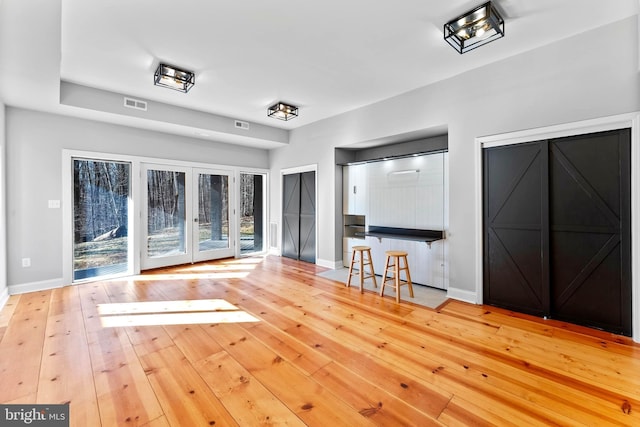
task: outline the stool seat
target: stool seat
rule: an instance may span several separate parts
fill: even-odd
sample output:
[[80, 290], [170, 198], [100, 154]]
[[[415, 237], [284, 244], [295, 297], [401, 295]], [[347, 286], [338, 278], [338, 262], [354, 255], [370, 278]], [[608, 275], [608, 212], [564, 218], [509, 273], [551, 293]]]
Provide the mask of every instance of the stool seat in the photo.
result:
[[385, 251], [385, 255], [387, 256], [396, 257], [405, 257], [409, 254], [405, 251], [391, 250], [387, 251]]
[[[385, 287], [386, 286], [392, 287], [396, 293], [396, 302], [400, 303], [400, 287], [405, 284], [409, 289], [410, 297], [413, 298], [414, 296], [410, 273], [410, 272], [407, 260], [407, 252], [403, 251], [390, 250], [385, 252], [386, 257], [384, 271], [382, 276], [383, 280], [380, 292], [380, 296], [383, 296]], [[401, 280], [401, 272], [404, 271], [406, 276], [406, 280]], [[391, 276], [387, 277], [388, 272]], [[389, 284], [386, 282], [392, 282]]]
[[[352, 275], [359, 275], [359, 285], [360, 291], [362, 294], [364, 287], [364, 280], [368, 278], [372, 278], [375, 287], [378, 288], [371, 256], [371, 248], [368, 246], [359, 245], [352, 248], [351, 263], [350, 261], [348, 280], [346, 286], [350, 287]], [[365, 266], [369, 265], [369, 273], [365, 273]], [[354, 272], [354, 266], [358, 265], [358, 272]]]

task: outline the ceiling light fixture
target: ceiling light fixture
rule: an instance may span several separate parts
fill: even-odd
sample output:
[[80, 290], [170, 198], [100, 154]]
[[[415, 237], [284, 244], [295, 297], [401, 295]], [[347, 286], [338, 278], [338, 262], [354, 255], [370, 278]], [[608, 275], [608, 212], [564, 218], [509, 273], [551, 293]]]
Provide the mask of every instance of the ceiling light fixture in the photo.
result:
[[444, 25], [444, 39], [457, 51], [462, 54], [495, 40], [504, 37], [504, 20], [492, 4], [492, 2], [488, 2], [452, 20]]
[[157, 68], [154, 75], [154, 84], [160, 86], [180, 91], [186, 93], [195, 85], [195, 76], [193, 72], [180, 69], [170, 65], [160, 63]]
[[298, 107], [281, 102], [279, 102], [268, 108], [268, 116], [271, 117], [282, 120], [287, 121], [298, 116]]

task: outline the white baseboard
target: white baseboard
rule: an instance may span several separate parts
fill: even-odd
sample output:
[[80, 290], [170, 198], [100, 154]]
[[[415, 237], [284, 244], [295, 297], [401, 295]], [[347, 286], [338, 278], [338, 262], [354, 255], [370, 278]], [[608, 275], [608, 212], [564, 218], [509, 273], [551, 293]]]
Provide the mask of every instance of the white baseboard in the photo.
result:
[[473, 304], [477, 304], [477, 296], [476, 292], [449, 287], [447, 291], [447, 297], [453, 299], [454, 299]]
[[335, 261], [331, 261], [327, 260], [317, 259], [316, 261], [316, 265], [318, 265], [322, 267], [333, 269], [338, 269], [343, 267], [343, 261], [341, 260]]
[[57, 279], [53, 279], [44, 281], [27, 283], [14, 285], [9, 286], [8, 291], [10, 295], [46, 290], [63, 287], [65, 281], [61, 278]]
[[7, 302], [9, 298], [9, 291], [8, 287], [5, 287], [0, 293], [0, 311], [3, 309]]

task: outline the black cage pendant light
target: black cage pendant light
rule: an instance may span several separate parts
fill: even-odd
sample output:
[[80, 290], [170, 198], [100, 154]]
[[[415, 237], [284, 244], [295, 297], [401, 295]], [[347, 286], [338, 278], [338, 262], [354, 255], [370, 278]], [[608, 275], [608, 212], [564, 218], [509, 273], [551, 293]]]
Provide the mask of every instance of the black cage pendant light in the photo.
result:
[[154, 76], [154, 85], [165, 87], [186, 93], [195, 85], [195, 76], [193, 72], [184, 70], [173, 66], [161, 63], [156, 70]]
[[444, 38], [453, 48], [461, 54], [467, 52], [504, 36], [504, 20], [490, 1], [484, 4], [452, 20], [444, 25]]
[[298, 116], [298, 107], [281, 102], [279, 102], [268, 108], [268, 116], [278, 119], [286, 121]]

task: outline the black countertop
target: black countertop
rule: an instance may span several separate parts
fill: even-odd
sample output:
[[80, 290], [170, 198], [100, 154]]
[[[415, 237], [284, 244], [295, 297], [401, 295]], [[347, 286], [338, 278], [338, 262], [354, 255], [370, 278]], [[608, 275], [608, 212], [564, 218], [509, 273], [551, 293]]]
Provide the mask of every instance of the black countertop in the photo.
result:
[[369, 226], [367, 231], [362, 234], [366, 236], [376, 237], [380, 239], [383, 238], [404, 240], [419, 241], [425, 242], [429, 244], [434, 241], [440, 240], [444, 239], [444, 232], [441, 230], [433, 230], [417, 229], [379, 226]]

